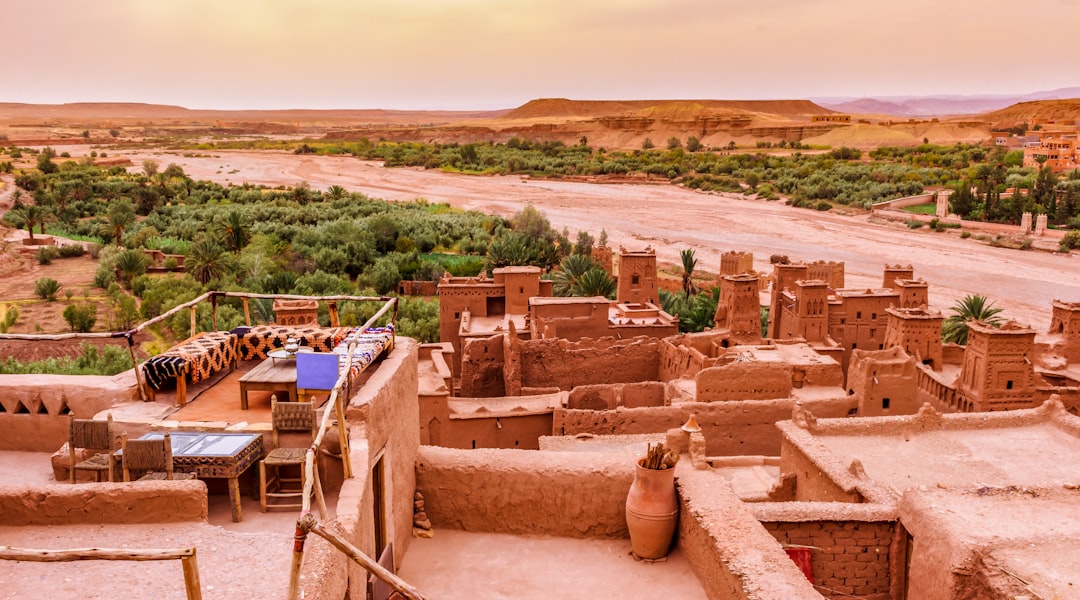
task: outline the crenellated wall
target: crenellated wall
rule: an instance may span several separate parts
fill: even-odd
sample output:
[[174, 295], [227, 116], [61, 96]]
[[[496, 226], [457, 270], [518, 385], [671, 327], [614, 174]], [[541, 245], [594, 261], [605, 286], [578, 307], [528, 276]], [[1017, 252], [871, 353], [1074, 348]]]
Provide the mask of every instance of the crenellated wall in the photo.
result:
[[139, 401], [134, 370], [129, 370], [114, 376], [20, 375], [0, 375], [0, 446], [0, 450], [52, 452], [67, 441], [70, 415], [83, 419], [93, 418], [97, 414], [119, 404], [131, 403]]

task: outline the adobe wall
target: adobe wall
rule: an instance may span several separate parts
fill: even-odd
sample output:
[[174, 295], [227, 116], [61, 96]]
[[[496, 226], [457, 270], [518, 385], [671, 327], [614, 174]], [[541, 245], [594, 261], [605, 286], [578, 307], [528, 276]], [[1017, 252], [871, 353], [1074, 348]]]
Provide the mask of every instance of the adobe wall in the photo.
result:
[[[584, 433], [598, 435], [660, 433], [680, 426], [694, 413], [707, 441], [707, 453], [711, 456], [763, 455], [778, 456], [781, 450], [781, 435], [774, 423], [790, 418], [795, 401], [789, 398], [780, 400], [734, 401], [711, 403], [687, 402], [664, 407], [624, 408], [600, 411], [556, 408], [554, 413], [553, 432], [557, 435], [573, 435]], [[852, 399], [844, 399], [804, 403], [808, 409], [818, 416], [844, 417], [855, 405]]]
[[557, 387], [562, 390], [569, 390], [580, 385], [642, 382], [658, 380], [660, 339], [641, 336], [627, 340], [618, 340], [614, 338], [588, 339], [573, 342], [557, 339], [535, 340], [525, 340], [520, 343], [521, 388]]
[[69, 415], [74, 414], [76, 418], [87, 419], [118, 404], [135, 402], [139, 401], [134, 372], [130, 370], [113, 376], [23, 375], [0, 375], [0, 432], [0, 450], [53, 452], [68, 440]]
[[669, 405], [670, 401], [667, 392], [667, 385], [662, 382], [643, 382], [637, 383], [602, 385], [591, 385], [579, 386], [570, 391], [567, 402], [567, 407], [573, 409], [596, 410], [608, 410], [624, 406], [628, 408], [653, 407]]
[[804, 502], [828, 502], [859, 503], [864, 500], [858, 490], [847, 481], [837, 482], [815, 461], [789, 439], [785, 437], [781, 443], [781, 459], [780, 470], [781, 476], [793, 474], [796, 478], [795, 497], [788, 500]]
[[424, 446], [420, 450], [416, 465], [417, 488], [424, 496], [427, 515], [436, 528], [443, 528], [522, 535], [548, 535], [568, 537], [628, 538], [625, 519], [625, 500], [634, 476], [634, 464], [622, 457], [599, 453], [541, 452], [510, 450], [461, 450]]
[[460, 382], [460, 395], [466, 397], [496, 397], [505, 395], [505, 384], [503, 372], [504, 362], [504, 335], [500, 334], [485, 338], [462, 339]]
[[483, 448], [524, 449], [535, 450], [539, 449], [538, 439], [542, 436], [552, 435], [552, 413], [536, 414], [517, 416], [506, 416], [462, 419], [451, 416], [450, 420], [444, 424], [439, 446], [451, 448], [466, 449]]
[[153, 481], [133, 483], [91, 483], [72, 485], [59, 484], [34, 487], [7, 485], [0, 486], [0, 525], [9, 526], [94, 524], [139, 524], [192, 521], [207, 522], [208, 500], [206, 484], [202, 480], [187, 481]]
[[815, 583], [827, 598], [843, 599], [853, 597], [888, 600], [891, 586], [890, 551], [894, 540], [896, 527], [894, 522], [840, 521], [823, 521], [789, 522], [762, 522], [763, 527], [783, 546], [812, 546], [811, 561]]
[[768, 533], [747, 509], [748, 505], [741, 502], [721, 476], [707, 471], [698, 471], [680, 466], [676, 473], [681, 512], [678, 526], [677, 545], [687, 559], [710, 600], [821, 600], [821, 596], [785, 552], [775, 538]]
[[[372, 469], [380, 457], [384, 460], [386, 523], [387, 541], [393, 544], [395, 563], [400, 565], [412, 539], [413, 497], [416, 487], [414, 467], [419, 447], [417, 392], [417, 343], [411, 339], [398, 336], [394, 348], [350, 400], [346, 413], [348, 424], [353, 477], [342, 484], [331, 526], [362, 551], [375, 557], [374, 494], [371, 478]], [[308, 535], [301, 573], [301, 596], [311, 600], [365, 600], [368, 573], [316, 535]]]
[[790, 364], [752, 361], [750, 362], [735, 362], [725, 365], [702, 369], [695, 377], [697, 394], [696, 398], [700, 402], [733, 401], [738, 400], [761, 400], [787, 398], [792, 394], [792, 368]]

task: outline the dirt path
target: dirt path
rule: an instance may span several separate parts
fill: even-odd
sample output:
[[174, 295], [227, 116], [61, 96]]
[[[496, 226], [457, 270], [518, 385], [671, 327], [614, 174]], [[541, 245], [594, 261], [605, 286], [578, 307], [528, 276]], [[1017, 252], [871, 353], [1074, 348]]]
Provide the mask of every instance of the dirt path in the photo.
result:
[[874, 224], [865, 216], [852, 217], [788, 207], [780, 203], [703, 193], [671, 185], [599, 184], [527, 179], [516, 176], [477, 177], [414, 169], [384, 169], [381, 164], [348, 157], [298, 155], [276, 152], [217, 152], [199, 157], [170, 152], [111, 152], [110, 156], [129, 156], [134, 166], [151, 157], [163, 166], [176, 162], [192, 177], [227, 184], [293, 185], [306, 180], [315, 190], [337, 185], [375, 197], [393, 200], [426, 199], [508, 217], [530, 203], [545, 213], [554, 226], [588, 230], [595, 236], [605, 228], [613, 245], [637, 250], [651, 244], [662, 262], [677, 263], [680, 249], [695, 248], [701, 269], [718, 272], [720, 252], [731, 250], [753, 251], [757, 269], [769, 272], [768, 257], [776, 252], [798, 260], [844, 260], [849, 287], [879, 287], [884, 263], [912, 263], [917, 276], [929, 281], [931, 307], [947, 310], [957, 298], [967, 293], [983, 293], [995, 298], [1007, 316], [1043, 331], [1049, 324], [1051, 299], [1080, 300], [1079, 257], [990, 247], [973, 240], [962, 240], [955, 231], [944, 233], [908, 229], [901, 224]]

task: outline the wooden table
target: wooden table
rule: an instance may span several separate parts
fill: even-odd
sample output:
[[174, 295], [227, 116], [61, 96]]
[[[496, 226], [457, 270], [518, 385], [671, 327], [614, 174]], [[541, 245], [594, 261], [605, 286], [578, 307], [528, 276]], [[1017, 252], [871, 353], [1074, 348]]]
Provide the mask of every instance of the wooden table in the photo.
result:
[[[233, 522], [241, 522], [241, 503], [238, 479], [240, 475], [262, 458], [262, 438], [261, 434], [235, 433], [195, 432], [175, 431], [170, 433], [174, 467], [176, 470], [194, 474], [199, 478], [227, 478]], [[164, 436], [162, 432], [149, 432], [138, 439], [159, 439]]]
[[239, 379], [241, 400], [241, 409], [248, 410], [248, 392], [253, 390], [260, 391], [285, 391], [288, 396], [287, 401], [296, 401], [298, 397], [296, 385], [297, 381], [296, 362], [294, 358], [270, 358], [265, 359], [258, 365]]

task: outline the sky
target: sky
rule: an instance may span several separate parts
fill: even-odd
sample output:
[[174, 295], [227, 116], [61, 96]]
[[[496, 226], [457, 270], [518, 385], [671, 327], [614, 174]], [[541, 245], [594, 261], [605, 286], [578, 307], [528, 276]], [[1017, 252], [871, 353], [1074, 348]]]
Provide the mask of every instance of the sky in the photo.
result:
[[738, 0], [100, 0], [0, 0], [0, 35], [6, 54], [0, 73], [0, 103], [144, 102], [210, 109], [492, 109], [516, 107], [534, 98], [611, 99], [756, 99], [961, 94], [1018, 94], [1080, 85], [1077, 38], [1080, 34], [1080, 0]]

